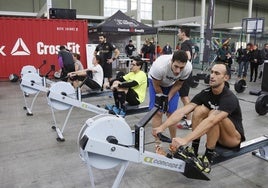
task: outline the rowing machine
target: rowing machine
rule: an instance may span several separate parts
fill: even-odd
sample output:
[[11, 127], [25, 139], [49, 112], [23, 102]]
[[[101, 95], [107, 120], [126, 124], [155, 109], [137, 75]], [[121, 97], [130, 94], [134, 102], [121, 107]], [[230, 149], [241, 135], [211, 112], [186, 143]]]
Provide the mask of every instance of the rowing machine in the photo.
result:
[[[54, 126], [52, 126], [52, 130], [53, 129], [57, 132], [58, 138], [57, 136], [57, 141], [65, 141], [65, 139], [63, 135], [63, 132], [66, 126], [72, 111], [73, 107], [75, 107], [92, 112], [96, 113], [97, 114], [107, 114], [108, 112], [107, 110], [103, 109], [91, 104], [87, 103], [81, 101], [81, 92], [80, 87], [77, 88], [77, 92], [75, 89], [71, 84], [67, 82], [60, 81], [56, 83], [55, 83], [50, 87], [48, 92], [47, 95], [48, 103], [51, 108], [53, 121], [54, 121]], [[55, 114], [54, 109], [62, 111], [63, 110], [69, 110], [65, 119], [62, 129], [58, 128]]]
[[78, 138], [78, 143], [82, 160], [84, 160], [88, 168], [92, 188], [95, 187], [94, 178], [92, 167], [99, 169], [108, 169], [113, 168], [120, 164], [122, 165], [113, 184], [112, 188], [118, 187], [128, 166], [129, 162], [134, 162], [170, 170], [181, 173], [188, 178], [205, 180], [209, 180], [209, 178], [194, 166], [190, 160], [185, 161], [175, 158], [170, 158], [151, 152], [145, 151], [144, 136], [145, 138], [144, 128], [145, 126], [157, 112], [160, 109], [165, 110], [167, 107], [167, 96], [156, 96], [157, 101], [155, 107], [146, 114], [135, 126], [135, 130], [131, 131], [130, 127], [122, 117], [114, 116], [108, 114], [104, 115], [99, 115], [88, 119], [80, 131]]
[[[264, 135], [264, 136], [259, 137], [248, 141], [242, 142], [239, 150], [225, 148], [220, 146], [217, 146], [215, 149], [216, 155], [214, 159], [213, 160], [213, 164], [217, 164], [217, 163], [225, 161], [230, 159], [244, 154], [250, 152], [252, 152], [253, 155], [257, 156], [266, 160], [268, 160], [268, 135]], [[259, 151], [253, 151], [256, 150], [259, 149]]]
[[[43, 77], [39, 76], [39, 75], [36, 70], [33, 66], [24, 66], [21, 72], [22, 77], [20, 83], [20, 87], [23, 93], [24, 100], [25, 106], [22, 108], [26, 110], [27, 110], [27, 116], [31, 116], [33, 115], [32, 111], [34, 103], [36, 99], [40, 92], [47, 92], [48, 90], [48, 86], [54, 83], [54, 82], [46, 78], [47, 76], [50, 72], [55, 70], [55, 65], [51, 65], [51, 68], [47, 74]], [[30, 108], [28, 105], [26, 98], [26, 96], [30, 96], [28, 95], [33, 94], [34, 96], [31, 103]]]

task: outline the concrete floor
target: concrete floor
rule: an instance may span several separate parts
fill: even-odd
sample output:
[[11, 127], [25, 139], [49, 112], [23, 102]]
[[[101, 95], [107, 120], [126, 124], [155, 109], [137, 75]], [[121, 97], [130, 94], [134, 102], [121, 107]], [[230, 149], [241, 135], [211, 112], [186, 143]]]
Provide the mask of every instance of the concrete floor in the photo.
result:
[[[81, 128], [87, 119], [96, 115], [90, 112], [75, 108], [68, 123], [64, 133], [66, 140], [65, 142], [56, 142], [56, 132], [50, 128], [53, 124], [50, 108], [47, 106], [46, 94], [42, 93], [38, 96], [33, 109], [34, 116], [26, 116], [26, 112], [23, 109], [24, 103], [22, 93], [19, 86], [19, 82], [15, 83], [7, 82], [0, 82], [1, 93], [0, 94], [0, 125], [1, 129], [0, 134], [0, 188], [80, 188], [91, 187], [90, 181], [87, 168], [80, 158], [77, 143], [78, 134]], [[122, 181], [120, 187], [137, 188], [148, 188], [199, 187], [223, 187], [263, 188], [268, 186], [268, 163], [250, 154], [249, 153], [213, 166], [212, 171], [208, 176], [212, 181], [205, 181], [188, 179], [178, 173], [158, 168], [135, 163], [131, 163], [127, 169]], [[268, 133], [268, 115], [260, 116], [255, 112], [254, 103], [246, 102], [241, 100], [240, 103], [242, 107], [243, 115], [243, 121], [247, 139], [252, 139]], [[96, 187], [102, 188], [111, 187], [119, 167], [113, 169], [105, 170], [94, 169], [93, 172], [95, 176]], [[251, 90], [260, 90], [260, 80], [256, 83], [248, 83], [248, 87], [245, 92], [237, 95], [240, 98], [255, 102], [258, 97], [247, 94]], [[83, 100], [89, 103], [103, 105], [107, 103], [111, 103], [112, 99], [107, 96], [94, 97]], [[130, 126], [132, 128], [144, 114], [126, 116], [126, 120]], [[57, 119], [61, 125], [66, 115], [66, 111], [56, 111]], [[145, 127], [146, 135], [146, 142], [153, 141], [151, 134], [151, 125]], [[196, 88], [191, 90], [191, 97], [205, 87], [200, 85]], [[190, 130], [178, 130], [176, 134], [181, 135], [185, 134]], [[150, 144], [146, 146], [146, 150], [153, 151], [154, 145]]]

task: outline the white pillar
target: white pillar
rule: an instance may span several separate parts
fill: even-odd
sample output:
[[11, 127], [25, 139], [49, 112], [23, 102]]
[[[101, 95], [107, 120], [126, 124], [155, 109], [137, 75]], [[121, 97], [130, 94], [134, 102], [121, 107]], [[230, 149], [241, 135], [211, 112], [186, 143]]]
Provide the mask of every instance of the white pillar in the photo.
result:
[[[136, 37], [136, 48], [138, 53], [140, 53], [141, 47], [141, 37], [142, 36], [138, 35]], [[137, 21], [140, 22], [141, 22], [140, 9], [141, 5], [140, 4], [140, 0], [137, 0]]]
[[[248, 18], [251, 18], [252, 16], [252, 10], [253, 0], [249, 0], [248, 11]], [[250, 41], [250, 34], [247, 34], [247, 37], [246, 42], [249, 43]]]
[[201, 18], [200, 33], [200, 48], [199, 61], [202, 62], [203, 62], [204, 46], [204, 35], [205, 19], [205, 12], [206, 4], [206, 0], [202, 0], [201, 5]]

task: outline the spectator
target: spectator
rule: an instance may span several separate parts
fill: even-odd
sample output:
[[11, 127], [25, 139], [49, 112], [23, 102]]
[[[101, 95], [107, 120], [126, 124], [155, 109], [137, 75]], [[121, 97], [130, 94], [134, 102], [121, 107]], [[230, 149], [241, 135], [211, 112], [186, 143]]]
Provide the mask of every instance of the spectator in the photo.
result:
[[[258, 66], [261, 64], [262, 60], [261, 51], [259, 50], [257, 45], [255, 45], [257, 44], [253, 45], [253, 48], [251, 52], [250, 53], [250, 60], [249, 58], [250, 64], [250, 82], [256, 82], [256, 81], [258, 74]], [[254, 76], [254, 81], [253, 78], [253, 74]]]
[[167, 44], [163, 47], [162, 53], [165, 54], [172, 54], [172, 49], [169, 43], [165, 43]]
[[250, 56], [250, 52], [252, 49], [252, 44], [250, 43], [248, 43], [246, 47], [247, 48], [242, 50], [241, 58], [241, 62], [239, 63], [238, 78], [239, 79], [241, 79], [241, 75], [242, 76], [243, 76], [242, 78], [245, 79], [246, 79], [248, 68]]
[[133, 53], [136, 49], [137, 48], [133, 45], [133, 41], [131, 40], [129, 40], [129, 42], [125, 47], [125, 52], [128, 57], [130, 57], [134, 54]]

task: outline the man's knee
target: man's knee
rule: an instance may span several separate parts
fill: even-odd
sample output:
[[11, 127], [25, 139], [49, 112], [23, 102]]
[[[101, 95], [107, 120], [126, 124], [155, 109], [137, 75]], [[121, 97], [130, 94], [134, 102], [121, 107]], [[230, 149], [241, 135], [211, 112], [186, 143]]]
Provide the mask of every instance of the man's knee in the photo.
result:
[[193, 116], [196, 118], [201, 118], [203, 119], [209, 115], [210, 111], [208, 108], [203, 105], [200, 105], [196, 107], [193, 112]]

